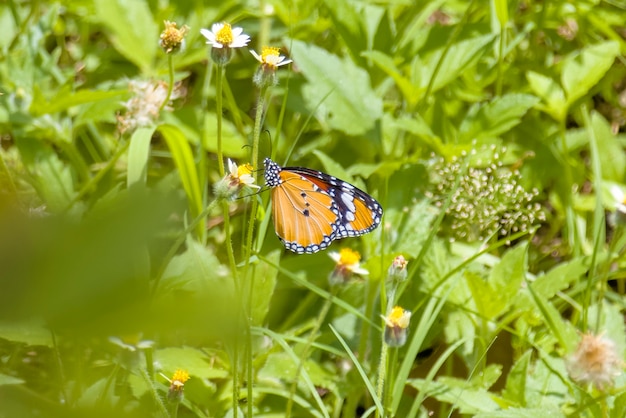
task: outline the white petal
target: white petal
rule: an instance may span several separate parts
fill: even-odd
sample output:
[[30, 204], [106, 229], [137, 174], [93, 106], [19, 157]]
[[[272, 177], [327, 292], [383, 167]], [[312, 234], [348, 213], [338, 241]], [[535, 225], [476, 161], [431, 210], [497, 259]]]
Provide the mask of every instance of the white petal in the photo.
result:
[[249, 51], [259, 62], [263, 63], [262, 57], [259, 55], [253, 50], [249, 50]]
[[243, 29], [239, 27], [233, 27], [232, 30], [233, 38], [237, 38], [243, 31]]

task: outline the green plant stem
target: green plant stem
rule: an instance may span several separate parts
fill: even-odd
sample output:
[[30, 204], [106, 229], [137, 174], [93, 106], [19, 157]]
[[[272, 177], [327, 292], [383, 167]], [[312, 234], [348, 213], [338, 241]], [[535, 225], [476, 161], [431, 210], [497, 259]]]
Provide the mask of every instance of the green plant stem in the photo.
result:
[[[383, 395], [384, 385], [388, 365], [387, 360], [387, 356], [389, 347], [384, 340], [384, 329], [383, 331], [383, 339], [380, 359], [378, 369], [377, 390], [376, 394], [379, 400], [384, 401]], [[375, 414], [375, 418], [380, 418], [380, 412], [377, 407]], [[386, 410], [386, 402], [383, 405]]]
[[308, 356], [308, 353], [329, 311], [338, 290], [338, 286], [332, 286], [330, 294], [326, 300], [307, 339], [306, 343], [303, 349], [300, 357], [301, 361], [299, 363], [291, 386], [290, 393], [285, 410], [285, 418], [290, 418], [293, 405], [293, 401], [297, 388], [299, 378]]
[[158, 392], [153, 380], [150, 377], [145, 369], [139, 368], [141, 376], [149, 388], [152, 396], [159, 411], [163, 417], [170, 417], [170, 414], [165, 405]]
[[165, 99], [161, 105], [159, 109], [159, 112], [164, 111], [162, 110], [166, 107], [170, 100], [174, 85], [174, 72], [172, 54], [168, 54], [168, 62], [169, 78], [167, 94]]
[[222, 93], [223, 87], [224, 66], [217, 64], [216, 67], [216, 107], [217, 129], [217, 157], [220, 177], [223, 177], [225, 174], [222, 145], [222, 125], [223, 103]]

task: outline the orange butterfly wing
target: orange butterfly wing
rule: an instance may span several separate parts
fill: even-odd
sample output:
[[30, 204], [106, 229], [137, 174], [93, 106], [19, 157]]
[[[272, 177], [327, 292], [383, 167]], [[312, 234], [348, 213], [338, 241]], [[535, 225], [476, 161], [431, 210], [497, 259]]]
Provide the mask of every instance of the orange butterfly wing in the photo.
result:
[[368, 194], [348, 183], [322, 172], [300, 167], [281, 167], [267, 157], [264, 162], [266, 185], [272, 188], [272, 212], [276, 233], [288, 250], [298, 253], [313, 253], [326, 248], [335, 239], [358, 236], [369, 232], [376, 228], [381, 222], [383, 210], [379, 203]]
[[272, 212], [276, 233], [283, 241], [286, 247], [297, 252], [299, 248], [310, 249], [304, 252], [315, 252], [328, 246], [335, 237], [334, 225], [337, 215], [331, 209], [333, 205], [332, 197], [322, 191], [314, 184], [298, 175], [287, 171], [281, 171], [280, 175], [282, 182], [281, 186], [272, 188]]

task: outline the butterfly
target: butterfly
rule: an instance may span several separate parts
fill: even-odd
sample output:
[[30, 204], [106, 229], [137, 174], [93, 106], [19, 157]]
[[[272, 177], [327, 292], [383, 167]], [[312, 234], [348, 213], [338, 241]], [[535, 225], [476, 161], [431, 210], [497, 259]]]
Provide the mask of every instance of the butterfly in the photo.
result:
[[264, 161], [266, 187], [271, 188], [272, 212], [276, 234], [287, 249], [298, 254], [313, 253], [326, 249], [334, 240], [362, 235], [372, 231], [380, 224], [384, 210], [374, 198], [351, 184], [323, 172], [301, 167], [282, 167], [267, 157]]

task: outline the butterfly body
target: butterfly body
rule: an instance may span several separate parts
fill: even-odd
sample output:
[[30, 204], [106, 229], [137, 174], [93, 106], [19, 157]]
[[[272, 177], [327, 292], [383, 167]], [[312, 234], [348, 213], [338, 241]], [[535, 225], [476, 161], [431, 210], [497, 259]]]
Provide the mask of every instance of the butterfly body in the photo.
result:
[[321, 172], [301, 167], [282, 167], [267, 157], [264, 161], [266, 185], [271, 188], [272, 210], [276, 233], [287, 249], [299, 254], [314, 253], [327, 248], [336, 239], [359, 236], [374, 230], [381, 222], [383, 209], [375, 199], [356, 187], [342, 180]]

